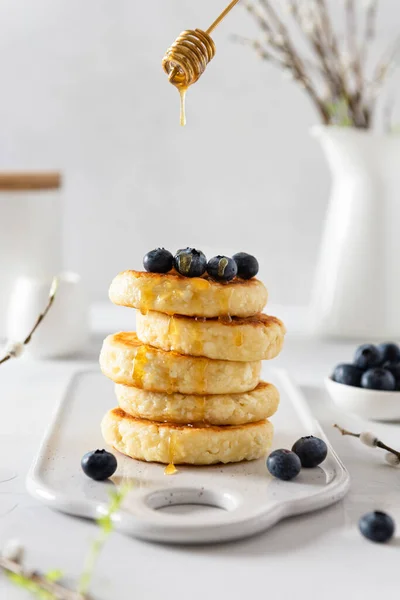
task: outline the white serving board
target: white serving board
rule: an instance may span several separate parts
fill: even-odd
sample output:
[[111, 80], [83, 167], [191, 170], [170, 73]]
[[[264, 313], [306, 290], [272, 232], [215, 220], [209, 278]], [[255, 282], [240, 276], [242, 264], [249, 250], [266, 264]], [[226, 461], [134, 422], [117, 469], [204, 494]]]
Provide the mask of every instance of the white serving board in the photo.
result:
[[[108, 493], [113, 486], [128, 482], [132, 485], [121, 510], [115, 517], [115, 525], [121, 532], [148, 540], [171, 543], [203, 543], [236, 539], [261, 532], [286, 517], [326, 507], [342, 498], [349, 487], [349, 474], [329, 444], [329, 455], [321, 467], [302, 471], [296, 479], [290, 482], [275, 480], [267, 471], [265, 459], [237, 464], [202, 467], [179, 466], [177, 475], [166, 476], [162, 465], [137, 461], [115, 452], [118, 460], [118, 468], [111, 482], [95, 482], [85, 476], [80, 467], [81, 457], [88, 451], [105, 447], [100, 431], [100, 421], [107, 410], [116, 404], [112, 382], [97, 372], [81, 372], [73, 378], [44, 438], [27, 478], [27, 487], [31, 494], [52, 508], [69, 514], [93, 519], [103, 514], [108, 501]], [[293, 383], [285, 371], [266, 368], [262, 377], [276, 384], [281, 394], [281, 403], [278, 412], [272, 419], [275, 427], [274, 448], [289, 448], [300, 436], [313, 434], [326, 439], [319, 425], [313, 417], [301, 392]]]

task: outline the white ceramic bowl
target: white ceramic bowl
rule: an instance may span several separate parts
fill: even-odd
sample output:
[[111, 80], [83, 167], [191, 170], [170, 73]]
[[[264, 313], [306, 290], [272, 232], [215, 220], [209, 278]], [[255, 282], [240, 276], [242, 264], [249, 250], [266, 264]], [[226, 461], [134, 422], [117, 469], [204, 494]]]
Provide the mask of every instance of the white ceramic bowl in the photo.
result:
[[[65, 272], [58, 275], [58, 288], [54, 303], [45, 319], [26, 348], [25, 354], [36, 359], [47, 359], [68, 356], [72, 356], [84, 348], [88, 338], [88, 315], [86, 295], [79, 275], [71, 272]], [[27, 277], [21, 277], [16, 279], [10, 300], [9, 309], [7, 315], [7, 338], [12, 341], [20, 341], [24, 339], [47, 303], [52, 279]]]
[[389, 421], [400, 421], [400, 391], [384, 391], [365, 389], [338, 383], [329, 378], [325, 378], [325, 385], [333, 401], [341, 410], [355, 414], [364, 419], [370, 420]]

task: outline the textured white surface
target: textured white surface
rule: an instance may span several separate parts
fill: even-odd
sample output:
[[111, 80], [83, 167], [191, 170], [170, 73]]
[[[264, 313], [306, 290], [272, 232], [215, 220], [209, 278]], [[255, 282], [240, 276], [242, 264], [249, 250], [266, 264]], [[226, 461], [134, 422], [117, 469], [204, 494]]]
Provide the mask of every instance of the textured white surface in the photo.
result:
[[[308, 128], [318, 120], [305, 95], [278, 72], [258, 60], [251, 50], [229, 42], [230, 33], [251, 34], [255, 28], [240, 3], [216, 32], [217, 56], [202, 80], [187, 94], [188, 122], [186, 130], [178, 126], [178, 94], [167, 82], [160, 65], [164, 51], [184, 28], [208, 26], [225, 0], [161, 0], [143, 1], [115, 0], [3, 0], [0, 4], [0, 66], [2, 85], [0, 108], [1, 135], [0, 168], [61, 168], [65, 174], [65, 267], [83, 274], [94, 300], [104, 299], [112, 277], [123, 268], [138, 267], [144, 251], [159, 245], [170, 247], [192, 245], [202, 247], [209, 255], [245, 250], [256, 253], [262, 266], [262, 275], [275, 302], [302, 304], [307, 303], [328, 195], [328, 171], [318, 144], [309, 137]], [[399, 0], [383, 0], [381, 4], [381, 40], [391, 40], [398, 34]], [[342, 2], [330, 2], [341, 11]]]
[[[351, 490], [343, 501], [323, 511], [284, 521], [264, 534], [233, 544], [193, 548], [167, 547], [144, 543], [117, 534], [111, 538], [100, 561], [92, 591], [96, 600], [130, 600], [132, 596], [154, 600], [164, 597], [185, 600], [189, 588], [192, 600], [205, 600], [211, 589], [216, 597], [240, 600], [268, 584], [268, 593], [282, 600], [309, 600], [315, 593], [327, 600], [337, 600], [339, 586], [344, 586], [346, 600], [362, 592], [364, 600], [375, 600], [378, 595], [393, 600], [398, 597], [398, 537], [388, 546], [375, 545], [364, 540], [357, 531], [357, 520], [365, 512], [375, 509], [386, 510], [400, 523], [400, 489], [398, 472], [384, 462], [384, 452], [366, 447], [357, 440], [342, 437], [331, 426], [335, 422], [358, 431], [372, 429], [387, 443], [399, 447], [399, 425], [370, 424], [337, 411], [323, 390], [323, 378], [337, 363], [348, 360], [354, 352], [354, 345], [319, 343], [304, 337], [289, 335], [284, 351], [273, 365], [287, 367], [302, 386], [315, 414], [350, 472]], [[1, 367], [0, 390], [2, 401], [2, 417], [0, 424], [0, 547], [10, 538], [18, 538], [26, 547], [28, 564], [43, 569], [62, 568], [73, 578], [79, 577], [88, 545], [96, 534], [95, 525], [50, 511], [29, 497], [25, 490], [25, 476], [53, 410], [64, 393], [72, 373], [87, 367], [94, 367], [101, 343], [98, 339], [85, 361], [34, 363], [22, 358]], [[11, 587], [4, 578], [0, 578], [0, 596], [12, 600], [26, 600], [26, 595]], [[279, 315], [299, 330], [304, 320], [299, 312], [286, 310]], [[98, 312], [97, 319], [104, 324], [107, 318]]]

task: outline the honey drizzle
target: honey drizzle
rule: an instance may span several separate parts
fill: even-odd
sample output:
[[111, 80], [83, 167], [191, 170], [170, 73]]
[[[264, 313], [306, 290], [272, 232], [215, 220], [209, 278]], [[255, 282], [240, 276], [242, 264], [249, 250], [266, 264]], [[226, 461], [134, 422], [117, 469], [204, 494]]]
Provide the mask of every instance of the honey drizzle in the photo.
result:
[[169, 463], [165, 469], [164, 472], [165, 475], [172, 475], [178, 472], [178, 471], [174, 464], [175, 452], [176, 445], [176, 441], [174, 438], [173, 433], [172, 431], [169, 435], [168, 444], [168, 457]]
[[144, 315], [148, 314], [149, 309], [153, 308], [152, 305], [154, 297], [153, 293], [153, 289], [151, 285], [146, 285], [146, 283], [143, 283], [140, 292], [140, 296], [139, 300], [140, 304], [140, 312]]
[[220, 307], [222, 311], [222, 315], [218, 316], [219, 321], [224, 322], [231, 322], [232, 318], [230, 313], [231, 311], [231, 300], [233, 293], [233, 288], [229, 288], [231, 289], [225, 290], [226, 289], [220, 290], [227, 293], [222, 293], [219, 300]]
[[169, 346], [170, 350], [174, 351], [176, 347], [175, 344], [176, 344], [176, 340], [178, 336], [178, 330], [177, 326], [176, 321], [173, 315], [172, 314], [169, 318], [168, 327], [168, 331], [167, 333], [169, 341]]
[[242, 346], [243, 344], [243, 332], [240, 330], [234, 332], [234, 344], [238, 347]]
[[[169, 315], [167, 334], [169, 342], [169, 351], [175, 351], [175, 342], [178, 331], [177, 330], [176, 321], [173, 315]], [[171, 377], [169, 377], [167, 393], [169, 394], [173, 393], [176, 387], [177, 382], [177, 378]]]
[[206, 401], [207, 396], [203, 395], [202, 398], [201, 413], [201, 417], [200, 421], [205, 424], [206, 422], [207, 424], [206, 415]]
[[201, 388], [202, 392], [205, 393], [207, 392], [207, 380], [206, 373], [208, 365], [208, 359], [203, 358], [199, 358], [199, 368], [197, 382], [199, 388]]
[[141, 388], [143, 387], [143, 382], [146, 371], [145, 367], [148, 361], [146, 348], [144, 345], [138, 347], [134, 358], [133, 365], [132, 378], [135, 386]]
[[200, 357], [203, 353], [204, 343], [204, 338], [199, 320], [196, 317], [194, 321], [195, 324], [193, 328], [193, 336], [191, 341], [193, 350], [193, 354]]
[[185, 127], [186, 123], [186, 115], [185, 104], [187, 89], [189, 88], [185, 87], [179, 87], [178, 90], [179, 90], [180, 98], [180, 125]]

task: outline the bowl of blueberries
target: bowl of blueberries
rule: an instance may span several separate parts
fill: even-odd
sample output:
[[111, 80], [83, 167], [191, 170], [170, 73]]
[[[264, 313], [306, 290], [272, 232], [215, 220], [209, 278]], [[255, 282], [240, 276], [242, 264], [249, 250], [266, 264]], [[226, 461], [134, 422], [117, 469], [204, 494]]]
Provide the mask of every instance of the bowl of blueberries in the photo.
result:
[[369, 420], [392, 421], [400, 421], [400, 347], [396, 343], [387, 342], [378, 345], [370, 344], [365, 344], [357, 348], [354, 358], [353, 363], [342, 363], [336, 366], [331, 376], [325, 380], [326, 387], [334, 403], [344, 411], [350, 412]]

